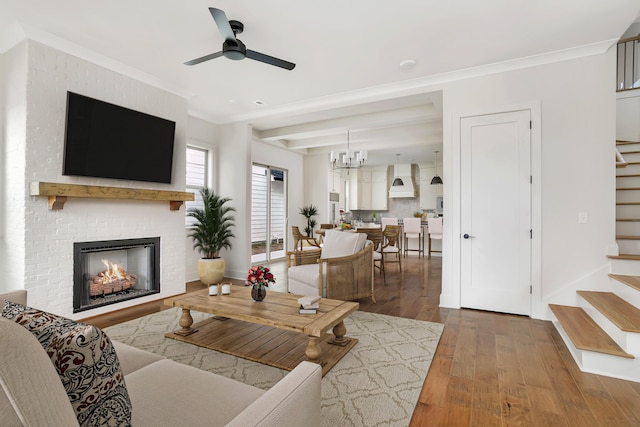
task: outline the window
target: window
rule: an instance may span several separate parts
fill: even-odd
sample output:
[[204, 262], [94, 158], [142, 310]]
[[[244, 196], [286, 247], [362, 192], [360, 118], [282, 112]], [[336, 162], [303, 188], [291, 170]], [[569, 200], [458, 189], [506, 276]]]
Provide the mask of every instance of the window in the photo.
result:
[[[207, 166], [208, 150], [188, 146], [186, 150], [186, 191], [195, 193], [195, 200], [185, 202], [186, 210], [193, 208], [203, 208], [203, 202], [200, 193], [200, 189], [207, 187]], [[185, 216], [186, 218], [185, 222], [187, 227], [191, 226], [195, 220], [191, 217]]]

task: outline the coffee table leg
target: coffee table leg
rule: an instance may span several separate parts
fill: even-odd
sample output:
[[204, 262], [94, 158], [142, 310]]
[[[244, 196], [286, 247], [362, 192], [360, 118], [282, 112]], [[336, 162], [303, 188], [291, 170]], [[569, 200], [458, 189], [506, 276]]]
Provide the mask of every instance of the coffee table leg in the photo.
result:
[[181, 316], [179, 322], [181, 329], [173, 332], [178, 335], [185, 336], [195, 333], [198, 330], [190, 328], [193, 323], [193, 319], [190, 313], [190, 309], [184, 309], [183, 307]]
[[319, 363], [319, 359], [321, 355], [321, 351], [320, 347], [318, 343], [318, 338], [316, 337], [309, 336], [309, 341], [305, 351], [305, 354], [310, 362]]
[[346, 327], [342, 321], [336, 325], [333, 329], [333, 333], [335, 337], [334, 339], [330, 341], [330, 344], [344, 346], [349, 343], [350, 339], [345, 337], [346, 333]]

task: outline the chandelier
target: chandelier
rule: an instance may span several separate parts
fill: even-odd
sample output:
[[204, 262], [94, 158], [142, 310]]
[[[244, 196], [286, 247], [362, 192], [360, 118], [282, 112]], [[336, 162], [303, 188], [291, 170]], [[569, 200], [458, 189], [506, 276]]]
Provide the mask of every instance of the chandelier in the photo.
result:
[[346, 152], [340, 156], [340, 153], [337, 154], [331, 151], [330, 156], [330, 162], [332, 166], [333, 170], [338, 169], [356, 169], [361, 168], [364, 164], [367, 157], [367, 151], [361, 150], [355, 153], [351, 151], [350, 146], [350, 131], [347, 131], [347, 148]]

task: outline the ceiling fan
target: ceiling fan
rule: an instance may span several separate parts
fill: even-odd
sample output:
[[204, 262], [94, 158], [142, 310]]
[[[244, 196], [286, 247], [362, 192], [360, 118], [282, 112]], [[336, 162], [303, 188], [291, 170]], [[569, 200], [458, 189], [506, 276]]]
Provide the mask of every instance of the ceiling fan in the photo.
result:
[[248, 49], [242, 41], [236, 38], [236, 35], [243, 32], [244, 26], [241, 22], [233, 20], [229, 21], [226, 16], [225, 12], [216, 8], [208, 8], [211, 14], [218, 27], [219, 31], [225, 38], [221, 51], [204, 56], [184, 63], [186, 65], [195, 65], [222, 56], [234, 60], [240, 60], [247, 58], [290, 70], [294, 68], [296, 64]]

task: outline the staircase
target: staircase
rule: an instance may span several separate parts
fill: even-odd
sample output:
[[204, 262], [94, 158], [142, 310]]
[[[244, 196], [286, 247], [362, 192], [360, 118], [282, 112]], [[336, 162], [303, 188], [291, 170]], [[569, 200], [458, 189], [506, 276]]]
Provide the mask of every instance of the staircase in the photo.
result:
[[583, 371], [634, 381], [640, 382], [640, 237], [640, 142], [628, 141], [616, 141], [616, 164], [617, 171], [616, 198], [616, 239], [619, 250], [619, 255], [609, 255], [612, 274], [609, 274], [609, 282], [603, 284], [603, 291], [577, 290], [578, 307], [549, 304], [556, 319], [555, 324], [577, 363]]

